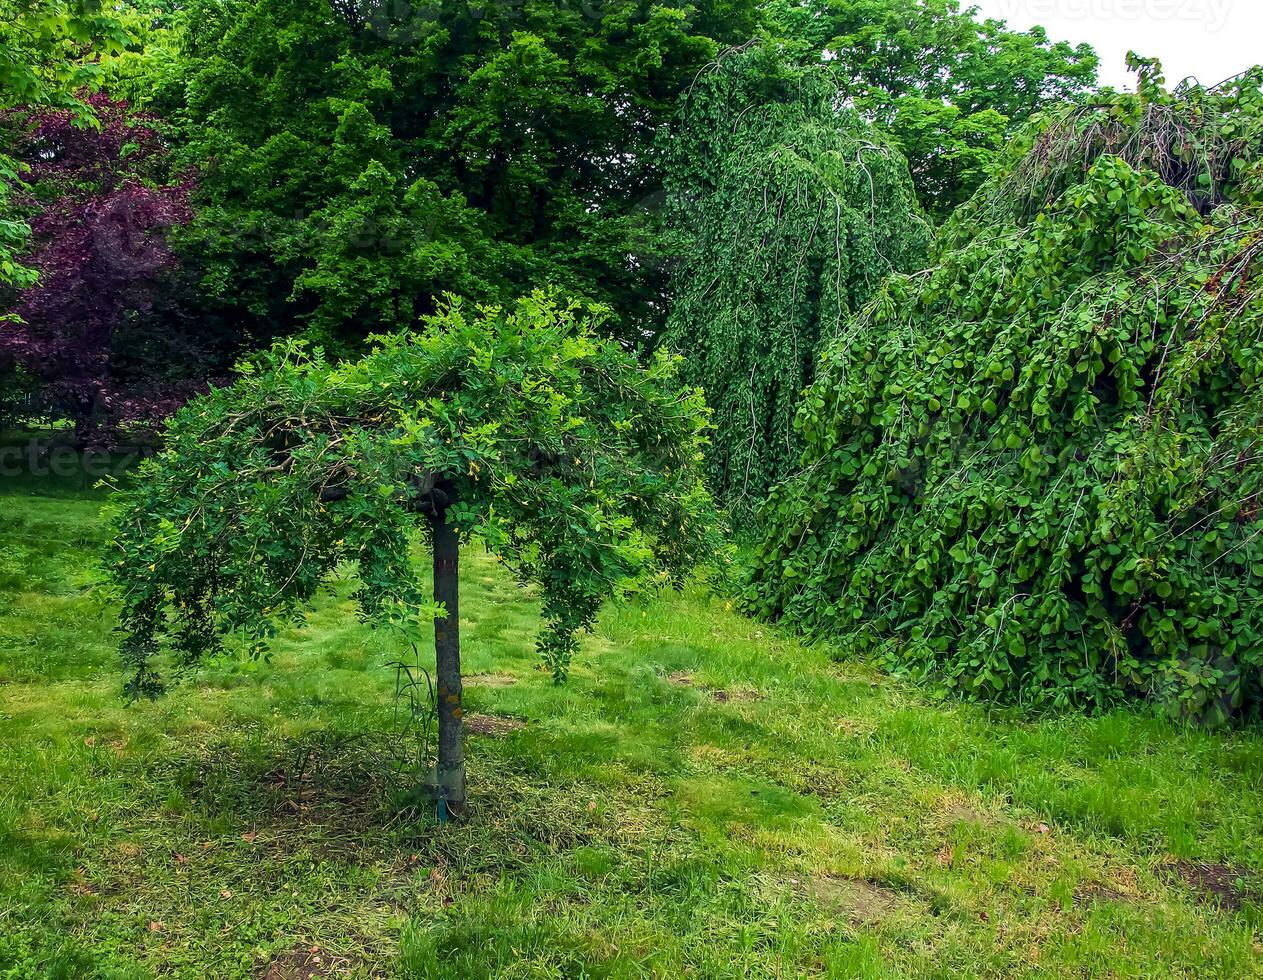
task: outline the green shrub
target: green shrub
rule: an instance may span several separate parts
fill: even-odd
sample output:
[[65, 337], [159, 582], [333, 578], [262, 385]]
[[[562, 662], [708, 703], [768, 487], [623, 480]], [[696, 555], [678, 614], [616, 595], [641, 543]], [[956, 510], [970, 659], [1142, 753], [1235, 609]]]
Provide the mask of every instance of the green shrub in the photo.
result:
[[1125, 698], [1152, 698], [1187, 716], [1222, 722], [1263, 705], [1263, 579], [1261, 327], [1258, 276], [1263, 237], [1259, 168], [1263, 115], [1259, 72], [1221, 90], [1162, 91], [1152, 66], [1143, 66], [1141, 92], [1050, 114], [1013, 147], [1008, 163], [943, 230], [932, 270], [893, 279], [825, 351], [795, 422], [806, 446], [800, 474], [772, 492], [763, 510], [764, 533], [745, 598], [755, 612], [840, 641], [842, 650], [876, 655], [897, 670], [975, 695], [1095, 708]]

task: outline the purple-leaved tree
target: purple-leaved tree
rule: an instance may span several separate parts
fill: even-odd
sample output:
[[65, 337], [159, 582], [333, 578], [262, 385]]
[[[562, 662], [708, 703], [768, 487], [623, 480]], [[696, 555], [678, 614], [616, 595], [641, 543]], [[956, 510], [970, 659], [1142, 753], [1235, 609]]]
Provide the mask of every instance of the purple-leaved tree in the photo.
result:
[[14, 295], [9, 310], [17, 319], [0, 327], [0, 377], [25, 390], [26, 413], [73, 422], [79, 442], [110, 443], [123, 429], [164, 419], [200, 387], [196, 340], [177, 317], [166, 316], [154, 304], [179, 264], [167, 241], [168, 231], [190, 221], [191, 176], [170, 177], [169, 152], [150, 118], [129, 112], [127, 104], [96, 93], [85, 98], [100, 127], [84, 128], [69, 109], [9, 110], [1, 122], [14, 133], [14, 155], [29, 165], [27, 198], [34, 249], [23, 261], [38, 272], [38, 282]]

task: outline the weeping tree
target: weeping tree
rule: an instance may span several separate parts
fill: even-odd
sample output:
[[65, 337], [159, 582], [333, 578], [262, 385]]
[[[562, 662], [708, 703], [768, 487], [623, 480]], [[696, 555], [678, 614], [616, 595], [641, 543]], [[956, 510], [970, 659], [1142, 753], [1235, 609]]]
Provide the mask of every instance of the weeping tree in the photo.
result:
[[716, 416], [716, 431], [708, 458], [709, 485], [738, 518], [748, 515], [772, 483], [785, 476], [800, 448], [792, 424], [802, 390], [810, 383], [819, 349], [890, 273], [920, 267], [930, 233], [916, 201], [906, 160], [849, 109], [842, 107], [834, 78], [826, 67], [798, 68], [775, 47], [765, 44], [729, 53], [703, 71], [689, 90], [666, 150], [670, 219], [679, 237], [680, 262], [673, 280], [674, 295], [666, 335], [667, 343], [688, 354], [687, 378], [703, 387]]
[[1036, 703], [1102, 708], [1123, 699], [1154, 700], [1182, 716], [1220, 723], [1263, 710], [1263, 401], [1259, 367], [1263, 330], [1263, 71], [1257, 70], [1219, 89], [1163, 90], [1156, 64], [1139, 62], [1140, 92], [1050, 112], [1012, 145], [1006, 164], [943, 229], [930, 271], [892, 279], [826, 350], [796, 422], [805, 444], [801, 472], [768, 498], [746, 600], [753, 611], [835, 639], [842, 650], [873, 657], [948, 691]]
[[[189, 666], [222, 649], [231, 636], [260, 653], [280, 620], [302, 615], [327, 577], [344, 561], [358, 564], [358, 608], [366, 622], [409, 630], [433, 617], [439, 742], [434, 791], [453, 808], [465, 801], [459, 632], [458, 566], [461, 540], [476, 536], [522, 580], [540, 590], [544, 623], [537, 648], [557, 679], [565, 677], [580, 631], [591, 625], [603, 601], [650, 587], [677, 585], [715, 547], [713, 510], [699, 473], [709, 418], [701, 394], [678, 383], [679, 361], [663, 354], [643, 368], [619, 345], [596, 335], [603, 313], [534, 294], [508, 309], [466, 307], [452, 300], [418, 332], [381, 337], [363, 360], [335, 365], [294, 341], [274, 348], [229, 388], [215, 389], [180, 411], [169, 425], [164, 452], [144, 463], [132, 488], [116, 495], [109, 565], [121, 605], [122, 652], [133, 673], [128, 688], [132, 696], [155, 696], [162, 688], [159, 659]], [[428, 595], [411, 554], [419, 536], [433, 554], [433, 592]]]

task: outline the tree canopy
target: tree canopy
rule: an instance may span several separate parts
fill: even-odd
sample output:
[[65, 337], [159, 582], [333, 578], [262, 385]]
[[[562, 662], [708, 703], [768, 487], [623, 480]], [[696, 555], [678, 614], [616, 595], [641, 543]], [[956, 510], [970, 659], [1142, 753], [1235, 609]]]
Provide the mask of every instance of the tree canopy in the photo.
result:
[[[337, 356], [359, 356], [371, 331], [409, 327], [447, 291], [475, 302], [505, 302], [541, 286], [609, 305], [622, 341], [643, 352], [653, 350], [674, 307], [689, 321], [693, 248], [686, 221], [666, 229], [667, 198], [694, 180], [695, 147], [663, 138], [680, 111], [695, 115], [703, 92], [716, 83], [702, 70], [733, 46], [777, 49], [779, 59], [744, 59], [754, 97], [814, 103], [816, 141], [829, 127], [911, 159], [913, 184], [931, 218], [941, 218], [973, 189], [1006, 132], [1043, 100], [1075, 95], [1092, 77], [1091, 53], [979, 20], [952, 0], [696, 0], [671, 7], [621, 0], [594, 4], [537, 0], [485, 5], [433, 0], [400, 3], [318, 0], [133, 0], [105, 7], [92, 0], [58, 0], [51, 4], [20, 3], [0, 33], [3, 94], [0, 140], [22, 142], [19, 120], [46, 103], [74, 114], [85, 147], [94, 140], [86, 93], [103, 84], [112, 104], [123, 102], [172, 152], [171, 170], [189, 190], [187, 217], [160, 231], [172, 259], [159, 290], [136, 290], [137, 307], [120, 310], [122, 323], [173, 323], [172, 337], [199, 336], [181, 365], [170, 359], [160, 378], [217, 378], [242, 351], [301, 335]], [[20, 162], [8, 157], [0, 175], [0, 272], [5, 314], [12, 318], [36, 276], [29, 221], [62, 205], [13, 192]], [[810, 350], [804, 372], [780, 357], [766, 396], [778, 453], [789, 429], [786, 403], [810, 377]], [[65, 303], [56, 330], [70, 336], [102, 333]], [[177, 402], [152, 397], [126, 414], [148, 425]], [[730, 408], [722, 366], [705, 365], [697, 376]], [[28, 380], [9, 371], [3, 398], [26, 398]], [[898, 203], [889, 217], [892, 235], [900, 234], [906, 210]], [[742, 492], [757, 493], [766, 478], [742, 474]], [[802, 324], [772, 331], [774, 346], [800, 332]], [[752, 318], [770, 323], [785, 310], [772, 304]], [[718, 197], [703, 236], [718, 229]], [[786, 83], [788, 64], [797, 64], [801, 82]], [[855, 114], [887, 136], [866, 131]], [[685, 276], [672, 278], [682, 254]]]
[[149, 119], [131, 114], [125, 104], [98, 93], [84, 99], [93, 124], [82, 125], [76, 109], [10, 110], [3, 119], [17, 137], [11, 152], [24, 165], [26, 188], [17, 197], [30, 217], [33, 249], [24, 260], [39, 278], [20, 294], [14, 309], [18, 320], [0, 334], [0, 393], [17, 391], [29, 396], [25, 417], [73, 421], [81, 440], [111, 440], [122, 425], [155, 422], [177, 408], [199, 382], [217, 368], [224, 373], [232, 366], [220, 358], [222, 344], [206, 322], [187, 323], [167, 301], [165, 285], [178, 263], [166, 240], [169, 230], [190, 220], [190, 177], [170, 173], [168, 150]]
[[818, 378], [805, 395], [796, 424], [806, 444], [801, 473], [769, 496], [747, 602], [758, 613], [841, 638], [843, 649], [877, 653], [887, 664], [958, 691], [1051, 703], [1101, 706], [1123, 697], [1153, 698], [1188, 716], [1221, 721], [1263, 705], [1263, 522], [1257, 500], [1263, 491], [1263, 411], [1257, 369], [1263, 322], [1257, 271], [1263, 232], [1261, 161], [1263, 98], [1259, 71], [1222, 89], [1162, 90], [1153, 65], [1143, 65], [1141, 92], [1054, 111], [1017, 140], [1002, 171], [949, 223], [938, 243], [936, 265], [924, 273], [893, 278], [821, 356]]
[[10, 0], [0, 18], [0, 109], [20, 105], [80, 107], [76, 97], [81, 90], [98, 87], [103, 71], [95, 56], [104, 52], [121, 50], [129, 43], [130, 37], [116, 8], [102, 0]]
[[170, 121], [191, 162], [202, 171], [198, 211], [185, 243], [187, 261], [203, 269], [206, 290], [245, 316], [270, 320], [280, 333], [302, 331], [350, 352], [375, 325], [406, 326], [447, 290], [477, 300], [496, 299], [546, 284], [608, 304], [632, 343], [640, 343], [660, 325], [664, 274], [653, 235], [660, 183], [651, 148], [657, 129], [673, 112], [678, 94], [724, 43], [747, 39], [756, 27], [757, 4], [749, 0], [703, 0], [674, 8], [617, 0], [597, 5], [549, 0], [481, 5], [422, 0], [409, 4], [365, 4], [324, 0], [192, 0], [179, 17], [179, 56], [154, 66], [149, 105]]
[[1051, 102], [1065, 101], [1086, 93], [1095, 85], [1098, 58], [1089, 46], [1052, 41], [1043, 28], [1015, 32], [999, 20], [979, 17], [975, 9], [955, 0], [776, 0], [768, 6], [769, 16], [788, 40], [805, 48], [812, 60], [823, 55], [837, 73], [842, 91], [865, 117], [889, 132], [908, 159], [921, 203], [938, 220], [945, 217], [980, 185], [1009, 132]]
[[258, 651], [280, 619], [301, 612], [340, 562], [357, 562], [361, 586], [356, 598], [365, 620], [410, 629], [436, 610], [418, 578], [411, 551], [416, 535], [430, 533], [425, 511], [441, 491], [448, 520], [464, 538], [476, 534], [519, 578], [540, 588], [546, 625], [538, 645], [548, 667], [564, 677], [580, 630], [591, 624], [603, 600], [680, 581], [716, 548], [714, 514], [700, 478], [701, 451], [709, 423], [702, 395], [678, 383], [679, 361], [661, 352], [643, 369], [621, 346], [598, 335], [605, 313], [535, 293], [509, 308], [474, 308], [454, 300], [426, 321], [423, 331], [376, 337], [376, 348], [361, 360], [332, 365], [321, 352], [288, 341], [243, 369], [240, 381], [194, 400], [171, 421], [164, 451], [143, 464], [133, 488], [118, 495], [110, 564], [119, 599], [126, 657], [134, 668], [133, 694], [155, 693], [160, 683], [151, 658], [166, 646], [185, 664], [215, 652], [234, 634]]
[[[99, 54], [122, 50], [131, 38], [116, 10], [101, 0], [9, 0], [0, 16], [0, 112], [17, 107], [54, 107], [73, 112], [79, 126], [91, 126], [94, 118], [78, 95], [99, 85], [102, 77]], [[30, 229], [13, 197], [20, 184], [22, 166], [0, 148], [0, 288], [27, 286], [34, 282], [35, 272], [19, 261], [28, 246]]]
[[771, 485], [787, 475], [799, 450], [792, 423], [802, 390], [810, 382], [818, 350], [869, 297], [887, 274], [919, 268], [928, 247], [929, 227], [917, 205], [905, 159], [852, 111], [839, 106], [839, 92], [829, 68], [792, 66], [778, 46], [764, 45], [728, 54], [702, 72], [690, 88], [666, 153], [671, 221], [684, 238], [665, 341], [687, 354], [686, 375], [704, 389], [718, 420], [707, 467], [712, 489], [740, 517], [749, 515]]

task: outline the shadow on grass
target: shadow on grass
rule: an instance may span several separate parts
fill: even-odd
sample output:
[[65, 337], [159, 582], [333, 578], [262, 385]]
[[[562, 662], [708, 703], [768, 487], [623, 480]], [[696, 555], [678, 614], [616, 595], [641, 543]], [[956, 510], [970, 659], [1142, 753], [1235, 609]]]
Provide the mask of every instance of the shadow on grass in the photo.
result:
[[364, 832], [422, 820], [428, 807], [419, 790], [423, 775], [406, 764], [406, 746], [388, 732], [314, 731], [279, 740], [274, 733], [254, 733], [243, 740], [220, 742], [156, 763], [146, 763], [145, 781], [168, 795], [167, 809], [188, 809], [204, 818], [258, 826], [304, 824]]
[[533, 763], [506, 750], [482, 750], [470, 777], [470, 806], [464, 819], [439, 826], [435, 806], [422, 789], [425, 773], [410, 765], [391, 732], [311, 732], [278, 740], [274, 734], [214, 744], [174, 757], [133, 763], [134, 784], [148, 786], [155, 806], [200, 825], [208, 834], [273, 840], [285, 851], [315, 846], [325, 856], [360, 860], [371, 854], [388, 858], [410, 850], [413, 861], [447, 859], [469, 870], [526, 867], [541, 857], [603, 843], [617, 836], [627, 813], [605, 811], [594, 804], [604, 796], [602, 787], [578, 780], [559, 785]]

